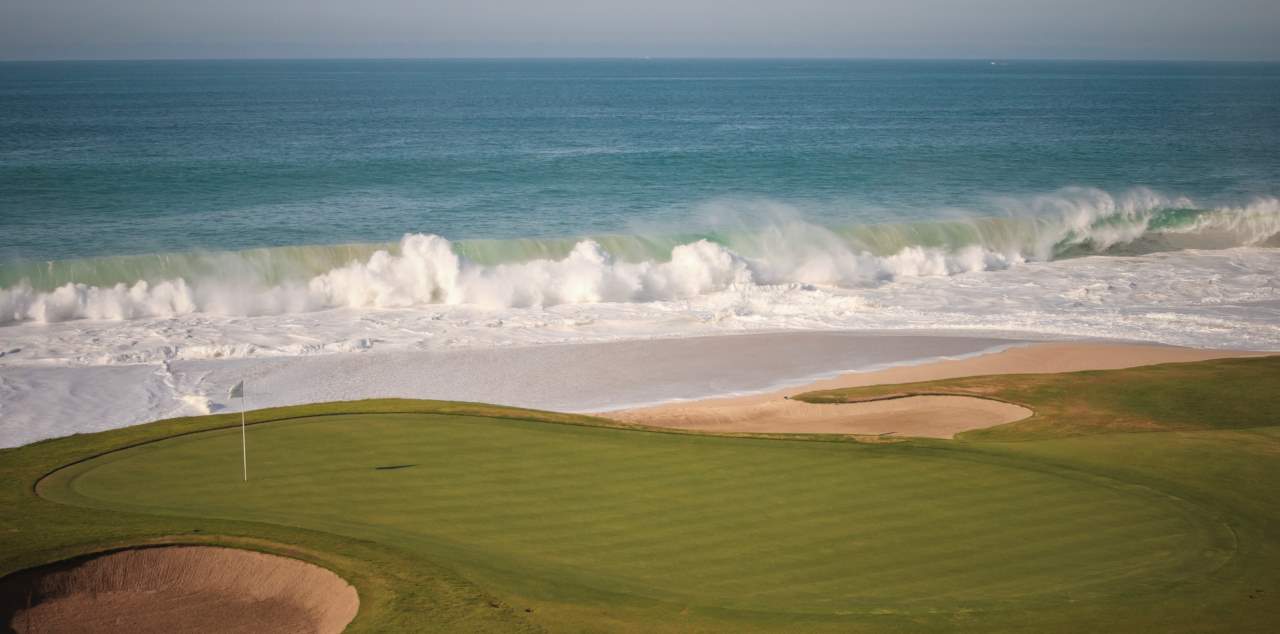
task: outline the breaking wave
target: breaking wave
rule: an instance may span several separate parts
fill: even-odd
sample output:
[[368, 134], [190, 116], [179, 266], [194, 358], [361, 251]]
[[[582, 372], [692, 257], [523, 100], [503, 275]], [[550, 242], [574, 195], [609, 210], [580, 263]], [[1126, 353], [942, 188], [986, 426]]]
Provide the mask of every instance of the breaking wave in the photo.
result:
[[454, 242], [433, 234], [407, 234], [397, 244], [289, 247], [232, 252], [124, 256], [35, 264], [13, 264], [0, 269], [0, 324], [88, 319], [121, 320], [194, 314], [257, 315], [313, 311], [338, 307], [407, 307], [430, 304], [463, 304], [497, 308], [586, 303], [679, 300], [748, 285], [802, 285], [854, 288], [873, 286], [904, 277], [941, 276], [1008, 268], [1022, 263], [1091, 254], [1124, 255], [1174, 249], [1272, 245], [1280, 231], [1280, 199], [1262, 198], [1240, 207], [1200, 208], [1187, 198], [1170, 198], [1142, 188], [1117, 196], [1095, 189], [1076, 188], [1027, 199], [997, 201], [1000, 216], [899, 224], [828, 226], [805, 221], [795, 211], [770, 203], [753, 203], [732, 222], [717, 221], [700, 232], [570, 239], [482, 240]]

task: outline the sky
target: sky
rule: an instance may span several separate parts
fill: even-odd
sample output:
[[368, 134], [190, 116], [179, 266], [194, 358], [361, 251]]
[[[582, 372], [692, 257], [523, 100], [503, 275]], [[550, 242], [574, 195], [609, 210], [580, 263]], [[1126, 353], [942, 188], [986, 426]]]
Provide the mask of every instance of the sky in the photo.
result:
[[360, 58], [365, 57], [795, 57], [1257, 60], [1280, 61], [1280, 0], [579, 0], [0, 0], [0, 59]]

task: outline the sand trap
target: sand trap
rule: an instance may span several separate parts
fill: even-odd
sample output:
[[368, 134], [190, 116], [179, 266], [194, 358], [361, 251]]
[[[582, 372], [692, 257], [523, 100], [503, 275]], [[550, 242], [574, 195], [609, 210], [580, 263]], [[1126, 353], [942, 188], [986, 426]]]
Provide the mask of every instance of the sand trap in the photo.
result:
[[294, 559], [231, 548], [199, 546], [170, 546], [126, 550], [57, 563], [17, 573], [0, 580], [0, 621], [19, 633], [51, 632], [80, 633], [275, 632], [340, 633], [356, 615], [359, 602], [355, 588], [327, 569]]
[[[677, 412], [660, 420], [662, 426], [704, 431], [771, 433], [817, 433], [869, 435], [890, 433], [903, 436], [948, 438], [961, 431], [1013, 422], [1031, 416], [1032, 410], [1017, 405], [973, 397], [959, 396], [913, 396], [903, 398], [844, 404], [812, 404], [787, 400], [776, 400], [759, 404], [743, 410], [724, 408]], [[660, 424], [654, 421], [645, 421], [649, 424]]]
[[989, 374], [1044, 373], [1125, 368], [1159, 363], [1195, 361], [1238, 356], [1259, 356], [1260, 353], [1139, 345], [1096, 343], [1046, 343], [1018, 347], [976, 357], [849, 374], [801, 386], [761, 394], [683, 402], [604, 413], [606, 417], [625, 422], [684, 429], [727, 432], [880, 434], [923, 437], [952, 438], [956, 433], [1016, 421], [1031, 415], [1031, 411], [1019, 406], [971, 397], [927, 396], [849, 404], [809, 404], [785, 398], [803, 392], [848, 387], [904, 383]]

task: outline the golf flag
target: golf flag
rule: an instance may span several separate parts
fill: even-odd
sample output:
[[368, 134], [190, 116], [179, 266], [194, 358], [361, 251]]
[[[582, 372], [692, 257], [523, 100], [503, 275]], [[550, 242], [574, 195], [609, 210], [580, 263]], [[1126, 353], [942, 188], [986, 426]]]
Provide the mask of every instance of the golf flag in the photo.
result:
[[242, 379], [230, 389], [229, 398], [241, 398], [241, 425], [242, 447], [242, 459], [243, 479], [247, 482], [247, 448], [245, 428], [245, 410], [244, 383]]

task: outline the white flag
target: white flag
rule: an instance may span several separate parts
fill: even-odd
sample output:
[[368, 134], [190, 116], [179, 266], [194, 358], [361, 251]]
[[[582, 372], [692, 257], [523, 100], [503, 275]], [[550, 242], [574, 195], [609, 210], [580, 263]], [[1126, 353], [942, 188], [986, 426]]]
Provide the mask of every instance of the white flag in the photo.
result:
[[244, 394], [244, 385], [243, 380], [232, 387], [230, 391], [229, 398], [243, 398]]

